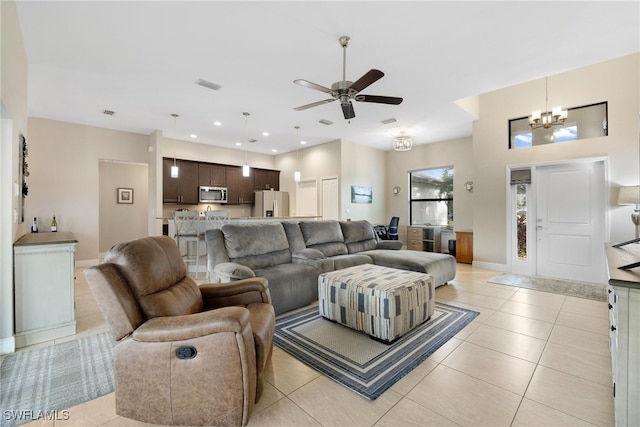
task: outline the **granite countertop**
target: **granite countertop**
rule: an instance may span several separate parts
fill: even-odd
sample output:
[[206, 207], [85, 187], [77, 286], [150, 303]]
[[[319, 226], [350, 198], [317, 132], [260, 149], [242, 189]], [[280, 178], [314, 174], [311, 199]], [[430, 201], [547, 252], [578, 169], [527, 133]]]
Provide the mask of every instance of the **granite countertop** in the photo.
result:
[[78, 241], [71, 232], [40, 232], [38, 233], [29, 233], [24, 235], [14, 243], [14, 246], [38, 245], [53, 244], [58, 244], [77, 243]]

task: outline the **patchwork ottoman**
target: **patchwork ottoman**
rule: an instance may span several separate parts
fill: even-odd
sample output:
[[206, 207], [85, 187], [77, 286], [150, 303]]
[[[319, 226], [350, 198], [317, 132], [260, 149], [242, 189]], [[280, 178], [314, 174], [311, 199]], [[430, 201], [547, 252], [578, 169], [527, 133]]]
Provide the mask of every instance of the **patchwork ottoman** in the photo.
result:
[[318, 279], [319, 301], [319, 312], [321, 316], [356, 330], [364, 332], [381, 341], [390, 343], [427, 320], [433, 315], [435, 304], [433, 278], [428, 274], [385, 267], [369, 264], [365, 264], [321, 274]]

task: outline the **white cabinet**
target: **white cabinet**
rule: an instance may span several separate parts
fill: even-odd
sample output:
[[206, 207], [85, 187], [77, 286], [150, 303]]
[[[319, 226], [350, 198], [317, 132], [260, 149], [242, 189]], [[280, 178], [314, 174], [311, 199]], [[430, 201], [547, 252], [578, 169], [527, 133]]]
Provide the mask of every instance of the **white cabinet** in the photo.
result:
[[640, 272], [640, 268], [628, 270], [622, 270], [617, 267], [640, 261], [640, 245], [631, 244], [618, 248], [613, 248], [610, 244], [606, 247], [609, 275], [609, 283], [608, 287], [609, 295], [610, 345], [614, 391], [615, 418], [616, 426], [640, 426]]
[[71, 232], [58, 232], [56, 233], [39, 233], [27, 234], [14, 243], [15, 316], [15, 341], [18, 348], [75, 334], [76, 326], [74, 311], [74, 254], [77, 241]]

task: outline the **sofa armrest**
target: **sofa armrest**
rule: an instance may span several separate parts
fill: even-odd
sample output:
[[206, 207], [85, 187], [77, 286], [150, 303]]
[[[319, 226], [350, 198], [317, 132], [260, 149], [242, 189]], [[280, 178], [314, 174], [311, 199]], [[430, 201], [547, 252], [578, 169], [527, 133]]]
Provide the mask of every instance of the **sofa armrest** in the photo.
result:
[[139, 342], [167, 342], [188, 340], [222, 332], [241, 333], [249, 322], [249, 311], [242, 307], [227, 307], [188, 315], [158, 317], [150, 319], [134, 331], [130, 338]]
[[225, 262], [219, 264], [214, 267], [214, 271], [215, 275], [219, 278], [221, 282], [227, 282], [251, 278], [256, 277], [255, 273], [248, 267], [237, 263], [231, 262]]
[[245, 306], [252, 303], [264, 303], [271, 304], [271, 296], [268, 287], [269, 287], [268, 280], [262, 277], [253, 278], [234, 281], [226, 283], [216, 284], [203, 284], [199, 286], [202, 294], [204, 309], [208, 310], [220, 307], [234, 306], [239, 305]]
[[398, 240], [382, 240], [378, 242], [376, 249], [398, 250], [402, 249], [403, 245], [403, 242]]
[[311, 248], [307, 248], [294, 252], [292, 255], [292, 260], [294, 264], [304, 264], [309, 265], [317, 269], [321, 273], [329, 272], [334, 270], [334, 260], [325, 256], [321, 251]]

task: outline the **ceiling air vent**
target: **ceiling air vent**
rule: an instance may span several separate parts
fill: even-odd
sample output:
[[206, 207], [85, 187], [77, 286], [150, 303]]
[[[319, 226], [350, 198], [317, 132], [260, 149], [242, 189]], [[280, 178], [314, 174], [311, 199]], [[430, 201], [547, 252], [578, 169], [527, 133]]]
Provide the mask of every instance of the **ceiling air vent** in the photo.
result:
[[103, 114], [111, 116], [115, 115], [115, 112], [111, 110], [103, 110]]
[[318, 121], [320, 122], [319, 123], [326, 125], [331, 125], [334, 123], [326, 119], [322, 119]]
[[213, 90], [217, 90], [221, 89], [221, 85], [202, 79], [198, 79], [195, 83], [199, 85]]
[[399, 121], [395, 118], [391, 118], [383, 120], [380, 122], [384, 124], [389, 124], [398, 122]]

